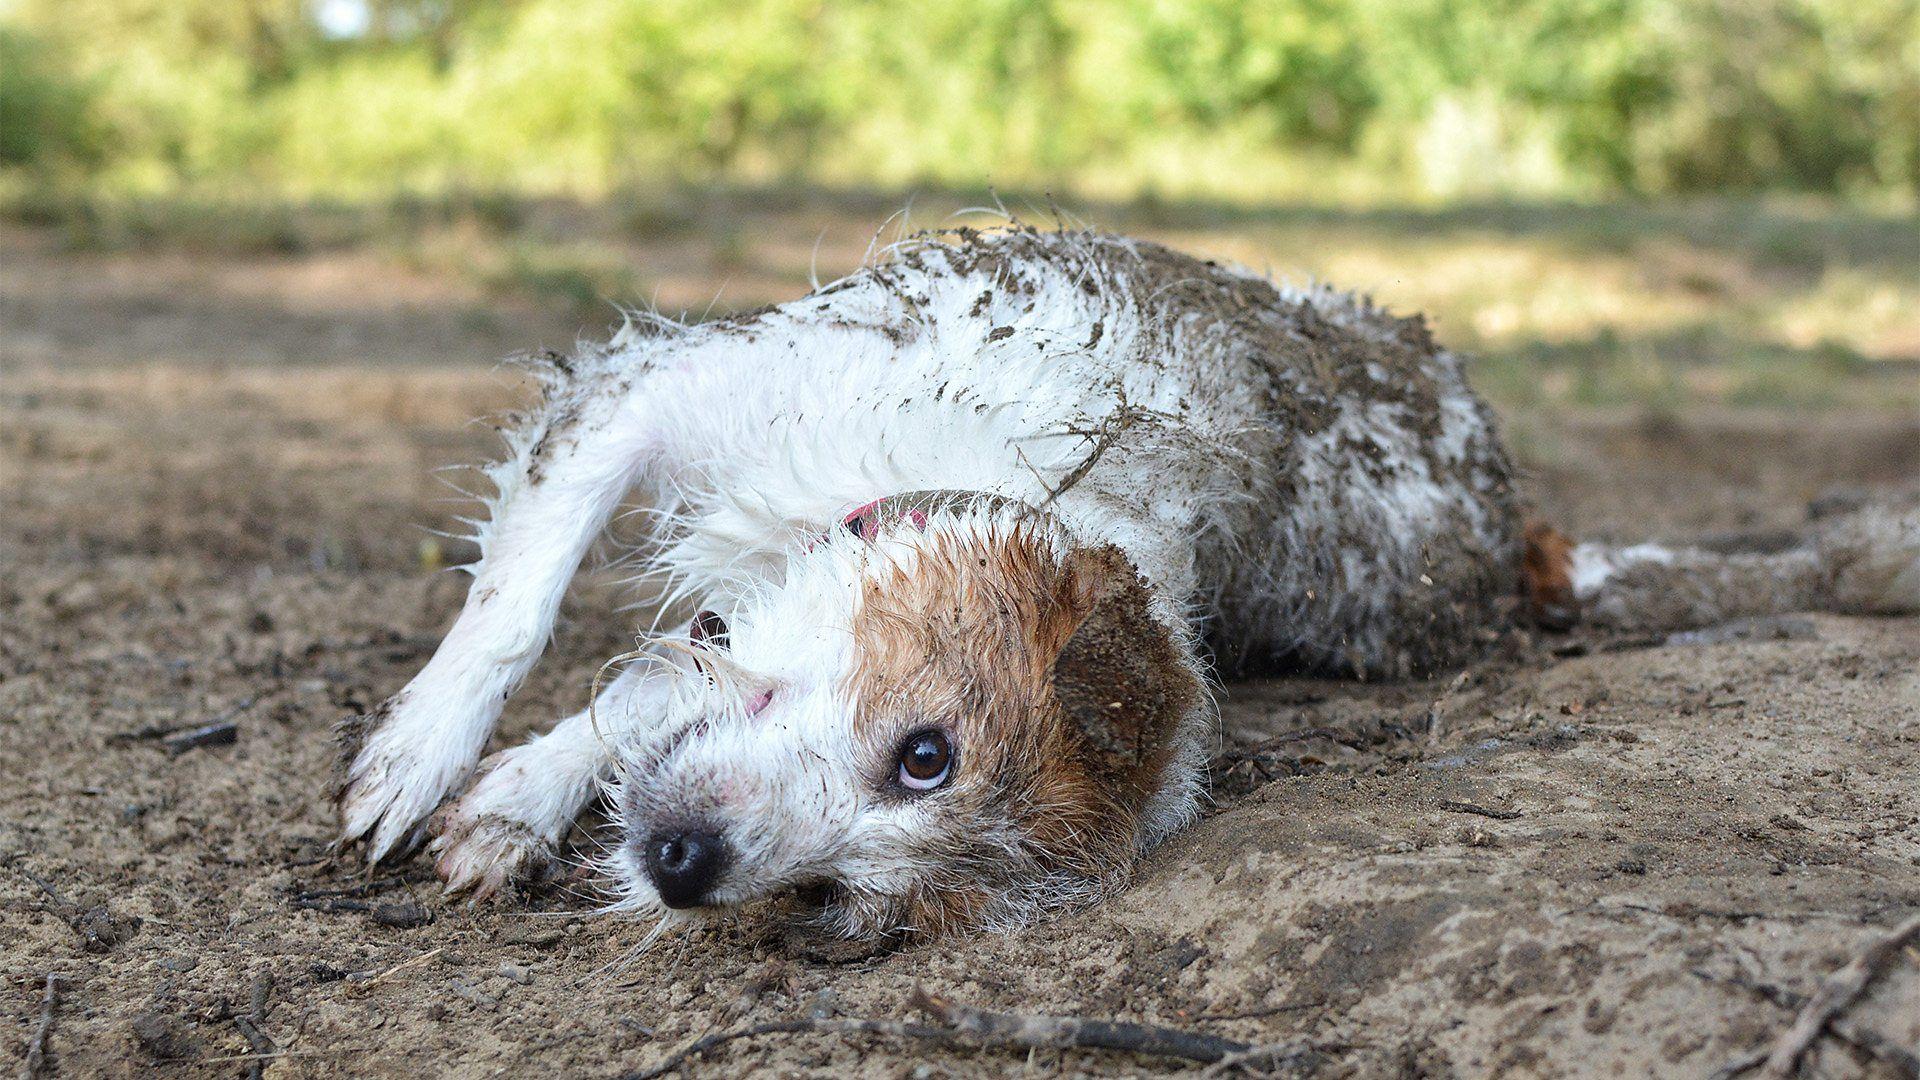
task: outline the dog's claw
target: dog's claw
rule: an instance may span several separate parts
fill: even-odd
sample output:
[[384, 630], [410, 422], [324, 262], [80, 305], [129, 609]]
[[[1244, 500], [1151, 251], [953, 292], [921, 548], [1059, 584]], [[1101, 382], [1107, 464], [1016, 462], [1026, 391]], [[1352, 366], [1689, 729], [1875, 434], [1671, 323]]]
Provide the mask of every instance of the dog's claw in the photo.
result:
[[448, 792], [468, 771], [467, 767], [446, 768], [444, 763], [424, 762], [417, 757], [388, 750], [379, 739], [370, 741], [354, 762], [338, 799], [342, 827], [338, 846], [344, 848], [357, 843], [363, 845], [367, 863], [376, 864], [411, 854], [427, 836], [427, 819]]

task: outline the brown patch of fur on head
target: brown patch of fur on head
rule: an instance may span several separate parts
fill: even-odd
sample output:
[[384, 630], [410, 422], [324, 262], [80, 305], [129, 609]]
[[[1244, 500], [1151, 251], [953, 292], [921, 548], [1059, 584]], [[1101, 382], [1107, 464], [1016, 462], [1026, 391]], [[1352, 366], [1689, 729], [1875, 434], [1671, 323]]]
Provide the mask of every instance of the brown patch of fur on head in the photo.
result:
[[1055, 698], [1075, 724], [1082, 741], [1082, 756], [1091, 773], [1114, 789], [1125, 804], [1137, 807], [1153, 794], [1170, 756], [1178, 727], [1199, 703], [1201, 690], [1172, 635], [1150, 614], [1150, 597], [1145, 582], [1117, 548], [1110, 546], [1074, 553], [1067, 566], [1071, 585], [1079, 594], [1075, 610], [1086, 612], [1055, 660], [1051, 682]]
[[1571, 580], [1573, 541], [1551, 525], [1536, 521], [1528, 524], [1525, 529], [1522, 568], [1523, 587], [1529, 613], [1536, 623], [1550, 630], [1566, 630], [1578, 622], [1579, 608]]
[[854, 620], [857, 659], [851, 692], [859, 741], [876, 755], [876, 777], [890, 776], [899, 739], [929, 726], [952, 732], [958, 772], [942, 789], [919, 796], [939, 818], [913, 854], [931, 868], [911, 897], [859, 897], [860, 883], [847, 883], [851, 905], [871, 907], [858, 921], [891, 920], [923, 930], [1017, 921], [1022, 911], [1043, 905], [1093, 899], [1134, 859], [1142, 810], [1161, 784], [1181, 723], [1201, 702], [1204, 689], [1168, 627], [1152, 618], [1147, 587], [1117, 548], [1077, 551], [1062, 563], [1036, 522], [1018, 521], [976, 541], [937, 529], [924, 534], [916, 559], [869, 579]]

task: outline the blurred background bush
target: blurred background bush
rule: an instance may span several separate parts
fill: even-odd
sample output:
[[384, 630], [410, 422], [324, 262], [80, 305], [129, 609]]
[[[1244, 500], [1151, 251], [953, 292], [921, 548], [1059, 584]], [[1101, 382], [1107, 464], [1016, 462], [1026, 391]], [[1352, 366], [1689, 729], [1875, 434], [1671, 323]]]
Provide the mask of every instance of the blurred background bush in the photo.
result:
[[1911, 197], [1920, 190], [1920, 2], [1901, 0], [741, 0], [12, 0], [0, 7], [0, 164], [149, 191], [237, 181], [288, 193], [341, 195], [454, 186], [579, 195], [657, 180], [1047, 186], [1093, 196], [1268, 198], [1648, 195], [1731, 190]]

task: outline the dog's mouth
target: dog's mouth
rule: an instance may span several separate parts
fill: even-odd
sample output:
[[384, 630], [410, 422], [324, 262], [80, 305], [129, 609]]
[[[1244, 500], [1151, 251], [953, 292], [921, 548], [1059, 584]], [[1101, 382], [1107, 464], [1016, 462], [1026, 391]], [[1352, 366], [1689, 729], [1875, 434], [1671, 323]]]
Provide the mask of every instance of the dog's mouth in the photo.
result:
[[834, 903], [839, 897], [843, 888], [841, 883], [833, 879], [822, 877], [794, 884], [790, 889], [796, 900], [811, 907], [826, 907]]

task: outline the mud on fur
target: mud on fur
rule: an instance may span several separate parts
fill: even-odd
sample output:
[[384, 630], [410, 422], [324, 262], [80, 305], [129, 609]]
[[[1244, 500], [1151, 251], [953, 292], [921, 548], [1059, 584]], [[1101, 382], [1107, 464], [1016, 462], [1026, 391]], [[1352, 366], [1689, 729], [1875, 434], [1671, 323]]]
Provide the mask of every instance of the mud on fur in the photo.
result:
[[[916, 236], [870, 266], [785, 305], [693, 327], [651, 317], [541, 368], [546, 392], [498, 465], [467, 604], [426, 668], [367, 720], [339, 797], [343, 838], [375, 861], [405, 854], [423, 833], [449, 890], [499, 891], [535, 869], [586, 804], [605, 798], [619, 834], [600, 864], [616, 909], [697, 918], [786, 891], [821, 897], [828, 923], [849, 937], [1011, 926], [1110, 894], [1142, 854], [1193, 818], [1212, 729], [1212, 676], [1256, 668], [1401, 678], [1470, 662], [1477, 643], [1515, 617], [1654, 631], [1804, 607], [1886, 615], [1920, 611], [1920, 511], [1874, 506], [1815, 523], [1796, 544], [1751, 551], [1579, 543], [1525, 517], [1493, 417], [1424, 325], [1330, 288], [1295, 289], [1122, 236], [1017, 227]], [[526, 744], [480, 757], [504, 702], [539, 657], [576, 566], [628, 499], [647, 508], [635, 565], [668, 609], [699, 613], [652, 636], [582, 710]]]

